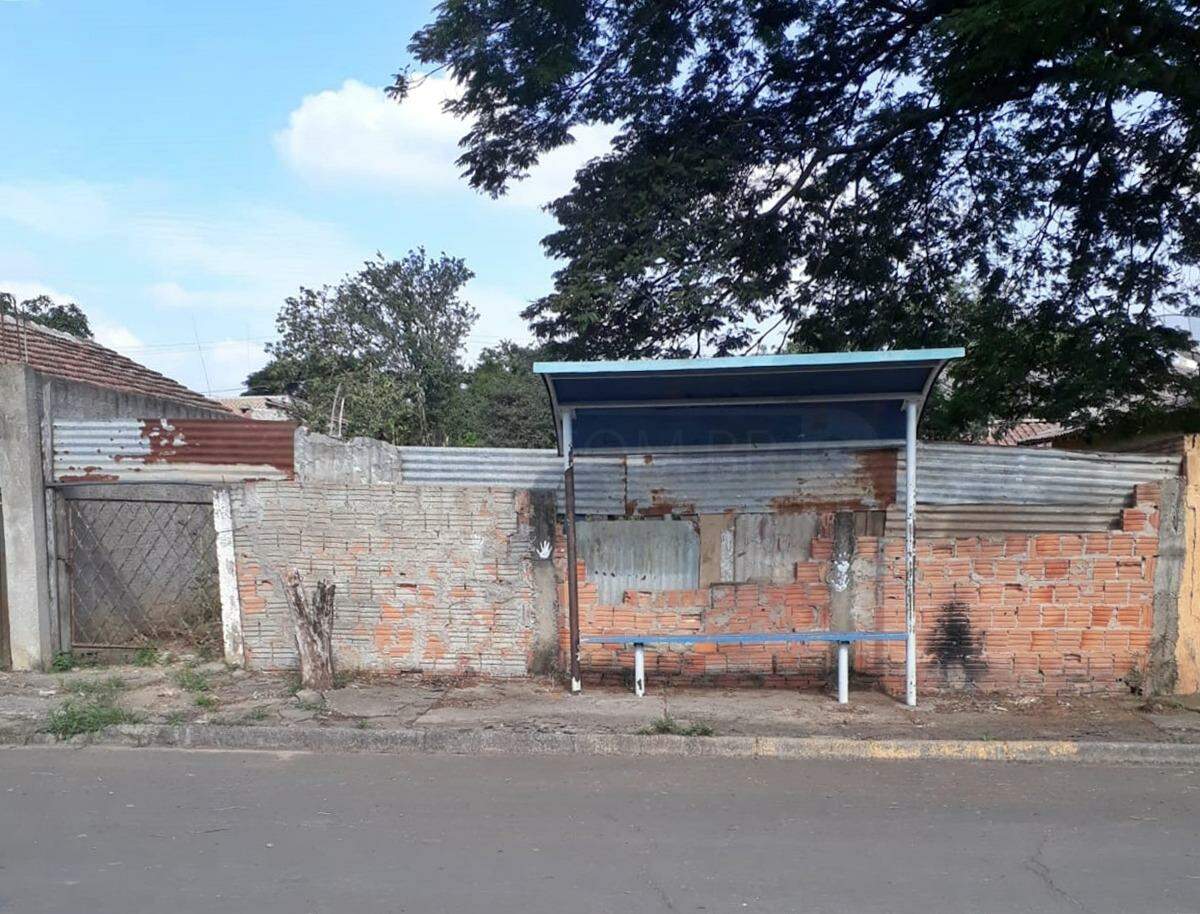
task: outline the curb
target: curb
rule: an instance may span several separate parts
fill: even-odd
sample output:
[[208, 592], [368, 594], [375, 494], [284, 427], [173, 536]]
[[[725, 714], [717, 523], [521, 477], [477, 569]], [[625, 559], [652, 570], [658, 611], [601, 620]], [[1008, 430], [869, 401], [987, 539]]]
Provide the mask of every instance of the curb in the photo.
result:
[[411, 729], [376, 731], [342, 728], [297, 728], [203, 725], [122, 725], [64, 741], [43, 733], [7, 739], [8, 745], [112, 746], [255, 751], [406, 753], [640, 756], [712, 758], [772, 758], [800, 760], [1058, 762], [1200, 766], [1200, 744], [1047, 740], [972, 740], [848, 739], [832, 737], [695, 737], [593, 733], [549, 733], [494, 730], [433, 730]]

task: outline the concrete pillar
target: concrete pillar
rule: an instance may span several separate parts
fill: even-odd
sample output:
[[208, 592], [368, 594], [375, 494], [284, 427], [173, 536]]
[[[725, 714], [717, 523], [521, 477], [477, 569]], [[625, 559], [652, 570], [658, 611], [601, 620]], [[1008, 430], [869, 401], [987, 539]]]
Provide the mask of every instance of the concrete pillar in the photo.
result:
[[25, 364], [2, 364], [0, 368], [0, 496], [4, 503], [5, 570], [9, 611], [9, 627], [12, 665], [15, 670], [44, 669], [53, 658], [54, 648], [44, 488], [39, 395], [35, 373]]

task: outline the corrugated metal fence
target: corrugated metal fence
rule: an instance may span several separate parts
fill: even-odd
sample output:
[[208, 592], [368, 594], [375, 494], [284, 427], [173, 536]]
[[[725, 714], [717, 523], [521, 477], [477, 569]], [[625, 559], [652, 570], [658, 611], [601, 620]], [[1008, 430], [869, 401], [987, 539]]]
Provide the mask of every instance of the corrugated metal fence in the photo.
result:
[[[713, 452], [701, 455], [642, 455], [577, 459], [577, 503], [581, 514], [626, 515], [665, 513], [718, 513], [728, 510], [753, 512], [843, 507], [881, 510], [904, 500], [904, 456], [893, 451], [830, 451]], [[1102, 529], [1131, 498], [1134, 485], [1163, 480], [1179, 473], [1179, 458], [1148, 455], [1102, 454], [949, 444], [922, 444], [918, 450], [918, 501], [928, 517], [979, 524], [988, 529], [1013, 529], [1014, 517], [1034, 528], [1055, 524], [1067, 516], [1089, 528]], [[407, 483], [557, 489], [561, 497], [562, 460], [554, 451], [438, 448], [399, 448], [402, 479]], [[1013, 515], [1013, 506], [1029, 506]]]

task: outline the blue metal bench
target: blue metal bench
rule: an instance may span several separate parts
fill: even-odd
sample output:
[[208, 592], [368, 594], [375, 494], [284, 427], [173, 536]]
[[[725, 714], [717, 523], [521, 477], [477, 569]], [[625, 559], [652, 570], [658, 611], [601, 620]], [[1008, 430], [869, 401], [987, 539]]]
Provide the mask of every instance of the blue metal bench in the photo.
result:
[[902, 632], [830, 631], [808, 631], [806, 632], [721, 634], [657, 635], [604, 635], [584, 636], [581, 640], [590, 643], [633, 645], [635, 652], [634, 690], [639, 697], [645, 693], [644, 649], [646, 645], [688, 645], [701, 643], [722, 644], [812, 643], [819, 642], [838, 644], [838, 703], [848, 703], [848, 687], [849, 679], [848, 648], [851, 643], [873, 641], [905, 641], [907, 636]]

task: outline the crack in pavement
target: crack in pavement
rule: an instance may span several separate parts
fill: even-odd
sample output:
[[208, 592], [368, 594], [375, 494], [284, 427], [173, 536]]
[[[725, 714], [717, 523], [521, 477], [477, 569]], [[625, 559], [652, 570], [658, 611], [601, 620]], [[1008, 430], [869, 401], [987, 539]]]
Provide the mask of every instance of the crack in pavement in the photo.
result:
[[1076, 909], [1085, 912], [1089, 912], [1093, 910], [1073, 895], [1062, 888], [1055, 882], [1050, 869], [1042, 858], [1044, 850], [1050, 836], [1047, 832], [1041, 837], [1033, 854], [1024, 862], [1023, 867], [1041, 880], [1051, 894], [1062, 899]]

